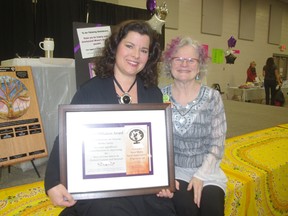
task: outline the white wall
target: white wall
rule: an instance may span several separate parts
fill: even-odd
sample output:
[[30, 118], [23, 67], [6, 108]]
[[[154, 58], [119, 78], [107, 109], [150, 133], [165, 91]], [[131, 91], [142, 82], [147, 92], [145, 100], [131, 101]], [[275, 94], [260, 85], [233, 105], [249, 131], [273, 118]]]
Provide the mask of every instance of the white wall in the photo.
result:
[[[201, 20], [202, 0], [172, 0], [175, 1], [179, 1], [179, 6], [178, 17], [179, 21], [178, 25], [178, 29], [170, 29], [166, 28], [165, 33], [165, 39], [166, 43], [176, 36], [181, 36], [188, 35], [201, 42], [209, 45], [209, 55], [212, 55], [211, 50], [214, 48], [226, 50], [228, 48], [227, 41], [231, 36], [235, 37], [238, 40], [234, 49], [240, 50], [240, 54], [235, 54], [237, 57], [234, 64], [226, 64], [225, 59], [223, 64], [218, 64], [210, 63], [207, 78], [207, 84], [218, 83], [224, 88], [229, 83], [230, 86], [237, 86], [246, 82], [246, 71], [251, 61], [255, 60], [257, 64], [256, 68], [258, 76], [262, 76], [262, 68], [266, 61], [266, 59], [276, 53], [288, 55], [288, 5], [278, 0], [257, 0], [256, 18], [255, 27], [255, 39], [252, 41], [238, 39], [240, 4], [240, 0], [224, 0], [222, 35], [218, 36], [201, 33]], [[279, 44], [285, 44], [287, 48], [284, 52], [280, 52], [279, 45], [268, 44], [269, 18], [270, 4], [279, 4], [283, 10], [282, 24], [281, 43]], [[121, 5], [139, 8], [146, 9], [146, 0], [101, 0], [103, 1]], [[158, 0], [157, 5], [162, 4], [160, 3], [166, 0]], [[168, 8], [170, 11], [174, 8], [170, 8], [167, 0]], [[171, 17], [171, 13], [167, 15]]]

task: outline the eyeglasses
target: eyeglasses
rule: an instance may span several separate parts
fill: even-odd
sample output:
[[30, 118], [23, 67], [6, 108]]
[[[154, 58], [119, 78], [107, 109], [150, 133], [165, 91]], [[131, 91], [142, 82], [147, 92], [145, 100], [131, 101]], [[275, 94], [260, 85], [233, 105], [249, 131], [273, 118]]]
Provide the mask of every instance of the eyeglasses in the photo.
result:
[[199, 63], [199, 59], [193, 58], [176, 57], [175, 57], [173, 57], [172, 60], [174, 63], [180, 65], [184, 63], [185, 62], [190, 65], [196, 65], [194, 64]]

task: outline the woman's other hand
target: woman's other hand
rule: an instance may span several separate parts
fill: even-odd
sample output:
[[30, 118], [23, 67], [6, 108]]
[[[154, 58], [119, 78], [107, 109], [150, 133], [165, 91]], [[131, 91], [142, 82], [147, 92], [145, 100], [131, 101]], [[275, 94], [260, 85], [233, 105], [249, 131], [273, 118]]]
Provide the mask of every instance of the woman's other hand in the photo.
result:
[[193, 177], [188, 186], [187, 190], [190, 191], [192, 188], [193, 186], [194, 192], [194, 201], [196, 205], [197, 205], [199, 209], [200, 208], [200, 204], [202, 192], [203, 186], [203, 181], [197, 178]]
[[50, 199], [54, 206], [69, 207], [74, 206], [76, 202], [71, 195], [72, 194], [69, 194], [66, 188], [61, 184], [55, 186], [47, 191], [47, 193]]

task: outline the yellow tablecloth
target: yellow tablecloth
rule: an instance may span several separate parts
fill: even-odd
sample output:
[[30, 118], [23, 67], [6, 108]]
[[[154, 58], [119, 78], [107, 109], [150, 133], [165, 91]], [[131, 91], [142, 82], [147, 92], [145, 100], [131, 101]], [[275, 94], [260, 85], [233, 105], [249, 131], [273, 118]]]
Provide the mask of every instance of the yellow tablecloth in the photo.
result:
[[45, 193], [44, 186], [44, 181], [35, 182], [35, 183], [18, 186], [0, 190], [0, 215], [3, 216], [58, 216], [63, 209], [59, 207], [54, 207]]
[[226, 144], [225, 155], [221, 165], [228, 178], [226, 202], [225, 211], [225, 215], [246, 215], [250, 216], [259, 215], [267, 216], [278, 215], [288, 215], [288, 156], [288, 125], [278, 125], [280, 126], [232, 138], [226, 140]]

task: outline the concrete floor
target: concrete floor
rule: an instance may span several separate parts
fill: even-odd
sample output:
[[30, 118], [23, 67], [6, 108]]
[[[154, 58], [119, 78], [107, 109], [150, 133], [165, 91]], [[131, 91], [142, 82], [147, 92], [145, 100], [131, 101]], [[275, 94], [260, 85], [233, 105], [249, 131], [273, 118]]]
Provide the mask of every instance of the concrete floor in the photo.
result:
[[261, 104], [251, 103], [247, 103], [236, 101], [228, 100], [224, 100], [224, 103], [227, 121], [227, 138], [229, 138], [260, 130], [272, 127], [281, 124], [288, 124], [288, 101], [284, 107], [279, 107]]

